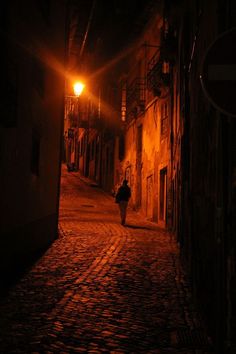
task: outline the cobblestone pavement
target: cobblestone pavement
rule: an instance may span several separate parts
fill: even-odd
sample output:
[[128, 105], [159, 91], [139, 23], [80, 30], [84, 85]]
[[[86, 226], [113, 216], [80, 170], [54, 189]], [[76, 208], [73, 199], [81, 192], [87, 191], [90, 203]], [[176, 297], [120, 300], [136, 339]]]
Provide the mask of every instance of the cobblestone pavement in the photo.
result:
[[120, 354], [124, 353], [187, 354], [206, 354], [211, 352], [198, 315], [191, 302], [189, 287], [179, 264], [178, 248], [175, 242], [168, 233], [158, 228], [154, 223], [148, 222], [132, 210], [128, 208], [127, 227], [120, 225], [119, 214], [113, 198], [81, 178], [77, 172], [68, 173], [63, 165], [59, 224], [60, 236], [38, 261], [33, 266], [11, 289], [7, 297], [0, 301], [0, 353], [48, 353], [103, 353]]

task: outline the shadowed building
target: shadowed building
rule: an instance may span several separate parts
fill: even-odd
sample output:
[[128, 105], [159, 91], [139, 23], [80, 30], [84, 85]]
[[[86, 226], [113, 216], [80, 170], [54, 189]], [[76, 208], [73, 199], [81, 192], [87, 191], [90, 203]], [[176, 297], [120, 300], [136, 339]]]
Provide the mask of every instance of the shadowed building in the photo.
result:
[[0, 159], [1, 163], [0, 178], [0, 233], [0, 266], [1, 274], [7, 278], [7, 273], [17, 268], [36, 252], [50, 244], [57, 236], [60, 172], [60, 148], [63, 123], [64, 85], [65, 28], [66, 1], [29, 1], [20, 1], [5, 2], [1, 4], [1, 42], [2, 46], [1, 65], [2, 70], [0, 116]]

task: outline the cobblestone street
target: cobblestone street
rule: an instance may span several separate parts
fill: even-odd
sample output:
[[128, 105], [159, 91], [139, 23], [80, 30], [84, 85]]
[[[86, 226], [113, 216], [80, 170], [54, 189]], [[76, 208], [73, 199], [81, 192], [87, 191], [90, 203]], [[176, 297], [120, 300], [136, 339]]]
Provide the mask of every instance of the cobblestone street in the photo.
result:
[[0, 305], [0, 353], [49, 353], [107, 353], [120, 354], [124, 353], [187, 354], [202, 354], [211, 353], [200, 319], [192, 304], [188, 283], [181, 270], [176, 242], [166, 231], [160, 229], [153, 223], [147, 221], [129, 208], [126, 227], [121, 225], [117, 206], [113, 198], [81, 177], [78, 172], [67, 172], [64, 165], [62, 171], [59, 225], [60, 236], [38, 261], [33, 266], [11, 289], [7, 297], [2, 299]]

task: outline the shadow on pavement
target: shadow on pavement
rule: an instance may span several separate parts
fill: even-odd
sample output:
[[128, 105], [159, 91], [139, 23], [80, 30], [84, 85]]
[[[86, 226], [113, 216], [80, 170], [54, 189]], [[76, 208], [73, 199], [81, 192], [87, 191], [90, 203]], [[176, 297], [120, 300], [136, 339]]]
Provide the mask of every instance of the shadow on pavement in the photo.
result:
[[131, 228], [134, 229], [142, 229], [151, 230], [153, 229], [145, 226], [132, 225], [126, 224], [125, 223], [125, 227]]
[[35, 252], [32, 252], [32, 254], [27, 253], [22, 256], [16, 256], [12, 265], [7, 271], [1, 272], [0, 273], [1, 284], [0, 293], [0, 300], [8, 296], [9, 291], [19, 282], [21, 278], [23, 278], [25, 274], [27, 274], [34, 265], [44, 254], [47, 250], [50, 245], [48, 245]]

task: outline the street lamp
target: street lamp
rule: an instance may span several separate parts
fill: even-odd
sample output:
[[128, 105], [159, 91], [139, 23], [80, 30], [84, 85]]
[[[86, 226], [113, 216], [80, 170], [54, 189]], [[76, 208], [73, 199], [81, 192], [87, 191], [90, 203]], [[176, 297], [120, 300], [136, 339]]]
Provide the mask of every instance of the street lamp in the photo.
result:
[[81, 81], [77, 81], [73, 83], [73, 95], [66, 95], [65, 114], [66, 118], [68, 118], [66, 126], [67, 131], [68, 131], [66, 143], [66, 156], [67, 166], [69, 171], [73, 171], [75, 168], [75, 163], [76, 155], [75, 157], [76, 151], [75, 153], [76, 147], [75, 149], [76, 141], [76, 135], [78, 126], [79, 118], [79, 97], [83, 91], [85, 86]]
[[73, 86], [75, 96], [78, 96], [76, 97], [80, 96], [85, 86], [82, 82], [75, 82]]
[[79, 118], [79, 97], [83, 91], [85, 86], [81, 81], [77, 81], [73, 84], [74, 98], [76, 99], [75, 103], [76, 102], [75, 112], [73, 113], [77, 113], [77, 121]]

